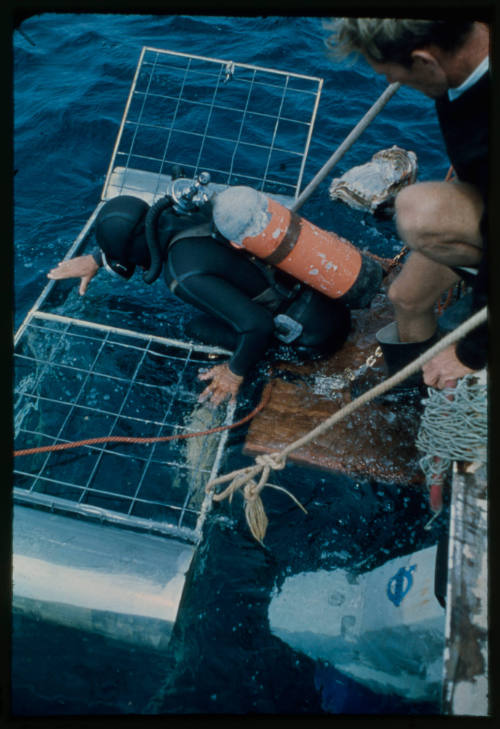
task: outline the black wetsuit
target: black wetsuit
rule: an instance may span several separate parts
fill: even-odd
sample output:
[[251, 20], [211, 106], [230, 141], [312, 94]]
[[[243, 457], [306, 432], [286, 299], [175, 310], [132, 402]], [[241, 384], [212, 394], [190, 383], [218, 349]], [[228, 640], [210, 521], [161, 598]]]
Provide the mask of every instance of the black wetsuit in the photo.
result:
[[[204, 331], [198, 329], [199, 336], [208, 343], [224, 345], [233, 350], [228, 366], [235, 374], [244, 375], [262, 358], [271, 344], [277, 344], [274, 317], [284, 311], [302, 324], [304, 332], [292, 343], [295, 348], [301, 347], [312, 353], [324, 348], [332, 352], [344, 343], [350, 328], [349, 310], [344, 304], [333, 300], [305, 286], [295, 295], [296, 281], [282, 276], [279, 288], [273, 287], [263, 265], [244, 252], [237, 250], [223, 239], [205, 235], [201, 237], [183, 237], [169, 245], [163, 270], [166, 283], [175, 295], [212, 317], [213, 326], [207, 319]], [[217, 321], [223, 324], [215, 327]]]
[[[227, 245], [211, 237], [197, 238], [184, 238], [171, 245], [164, 269], [165, 281], [174, 294], [193, 306], [219, 320], [236, 334], [235, 348], [230, 361], [230, 368], [235, 374], [243, 375], [259, 360], [271, 343], [274, 328], [272, 311], [252, 300], [268, 288], [267, 281], [256, 266], [235, 250], [229, 249]], [[220, 339], [220, 327], [215, 327], [212, 337], [208, 326], [204, 336], [208, 342], [216, 344], [227, 343]]]
[[[481, 222], [481, 229], [483, 240], [483, 253], [481, 262], [476, 276], [472, 280], [473, 297], [472, 312], [476, 311], [485, 306], [487, 302], [488, 276], [487, 278], [488, 196], [489, 168], [488, 163], [488, 130], [490, 83], [489, 72], [486, 72], [477, 82], [454, 100], [450, 101], [447, 94], [436, 100], [436, 108], [447, 151], [449, 158], [459, 180], [474, 185], [480, 193], [484, 201], [485, 209]], [[456, 352], [461, 362], [472, 369], [480, 369], [487, 364], [487, 342], [488, 334], [486, 324], [477, 328], [457, 343]], [[456, 273], [463, 274], [459, 268]]]
[[[269, 346], [284, 341], [296, 352], [307, 357], [332, 353], [343, 344], [350, 330], [350, 311], [344, 303], [331, 299], [257, 259], [246, 251], [237, 250], [213, 228], [211, 205], [189, 214], [178, 214], [171, 208], [164, 209], [152, 224], [159, 248], [166, 283], [172, 293], [205, 313], [205, 317], [196, 317], [185, 326], [185, 333], [192, 338], [233, 351], [228, 365], [235, 374], [243, 375], [262, 358]], [[106, 203], [115, 207], [110, 211], [103, 207], [102, 218], [96, 226], [96, 239], [107, 255], [102, 255], [99, 248], [91, 252], [98, 265], [107, 265], [119, 275], [128, 267], [130, 276], [137, 265], [147, 268], [150, 264], [144, 219], [134, 225], [134, 214], [144, 215], [142, 201], [122, 195]], [[136, 209], [133, 215], [127, 214], [130, 209]], [[132, 238], [127, 231], [132, 226]], [[119, 264], [119, 271], [112, 268]]]

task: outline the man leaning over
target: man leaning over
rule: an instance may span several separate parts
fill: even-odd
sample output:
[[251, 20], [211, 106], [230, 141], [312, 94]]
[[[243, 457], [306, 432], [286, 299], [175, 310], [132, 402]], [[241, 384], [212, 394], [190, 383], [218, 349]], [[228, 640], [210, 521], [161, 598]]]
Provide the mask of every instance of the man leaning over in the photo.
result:
[[[481, 22], [362, 18], [342, 18], [336, 20], [329, 44], [340, 57], [359, 52], [377, 73], [385, 75], [389, 83], [399, 82], [414, 88], [435, 100], [436, 109], [447, 152], [455, 174], [453, 181], [421, 182], [404, 188], [396, 197], [396, 222], [399, 235], [412, 252], [401, 272], [389, 288], [388, 295], [394, 307], [396, 321], [378, 332], [377, 337], [383, 349], [388, 371], [392, 374], [431, 346], [437, 339], [435, 305], [441, 294], [462, 278], [472, 285], [472, 313], [487, 304], [487, 260], [488, 127], [489, 99], [489, 27]], [[487, 365], [487, 328], [486, 323], [434, 357], [423, 368], [424, 383], [441, 389], [454, 385], [459, 378]]]

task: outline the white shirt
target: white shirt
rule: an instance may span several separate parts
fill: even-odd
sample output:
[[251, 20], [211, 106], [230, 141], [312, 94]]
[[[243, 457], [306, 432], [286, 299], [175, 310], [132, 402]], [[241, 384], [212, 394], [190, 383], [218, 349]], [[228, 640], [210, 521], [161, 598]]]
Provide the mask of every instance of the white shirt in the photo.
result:
[[489, 56], [486, 56], [483, 60], [462, 84], [455, 88], [448, 89], [448, 96], [451, 102], [452, 101], [460, 96], [465, 91], [477, 82], [489, 68]]

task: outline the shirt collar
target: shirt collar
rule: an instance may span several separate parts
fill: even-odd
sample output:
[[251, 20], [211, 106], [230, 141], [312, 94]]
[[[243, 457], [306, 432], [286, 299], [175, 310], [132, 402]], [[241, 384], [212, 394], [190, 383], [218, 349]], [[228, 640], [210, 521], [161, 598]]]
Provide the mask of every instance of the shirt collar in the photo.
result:
[[455, 88], [448, 89], [448, 96], [451, 102], [457, 98], [465, 91], [477, 82], [489, 68], [489, 56], [486, 56], [483, 60], [462, 84]]

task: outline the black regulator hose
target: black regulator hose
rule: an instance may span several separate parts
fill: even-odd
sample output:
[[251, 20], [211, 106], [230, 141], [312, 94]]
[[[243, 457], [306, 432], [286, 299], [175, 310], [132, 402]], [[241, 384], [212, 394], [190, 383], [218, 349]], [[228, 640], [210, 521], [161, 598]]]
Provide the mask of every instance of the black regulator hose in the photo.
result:
[[167, 209], [173, 206], [173, 201], [170, 197], [166, 196], [157, 201], [147, 212], [145, 222], [145, 233], [151, 260], [149, 269], [143, 273], [143, 279], [145, 283], [151, 284], [160, 276], [163, 261], [158, 239], [157, 229], [157, 225], [160, 215]]

